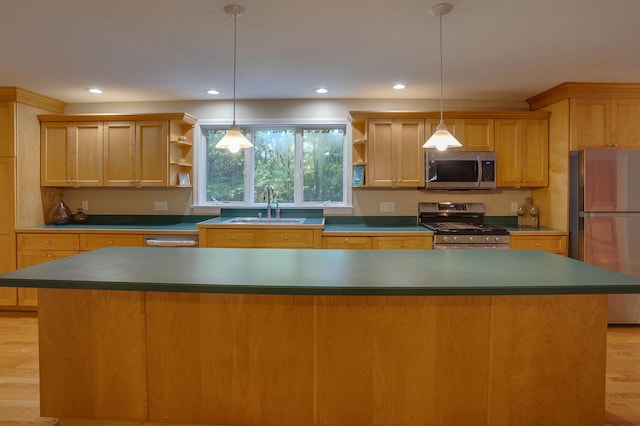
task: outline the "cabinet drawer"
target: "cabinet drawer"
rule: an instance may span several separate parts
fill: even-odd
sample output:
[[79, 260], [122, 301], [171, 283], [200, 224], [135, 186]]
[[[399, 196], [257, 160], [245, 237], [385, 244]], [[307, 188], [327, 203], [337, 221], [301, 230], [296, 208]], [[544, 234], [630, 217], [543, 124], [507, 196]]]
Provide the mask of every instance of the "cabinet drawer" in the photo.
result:
[[372, 249], [430, 249], [432, 244], [430, 238], [424, 237], [373, 237], [372, 242]]
[[329, 237], [323, 237], [322, 241], [322, 245], [323, 249], [372, 249], [371, 239], [370, 237], [350, 236], [331, 236]]
[[64, 250], [19, 250], [17, 254], [17, 267], [22, 268], [36, 265], [66, 257], [78, 254], [78, 251]]
[[314, 238], [313, 231], [307, 230], [264, 230], [264, 246], [270, 248], [314, 248]]
[[142, 235], [116, 234], [86, 234], [88, 235], [80, 234], [80, 250], [84, 251], [97, 249], [105, 247], [115, 246], [124, 247], [139, 247], [143, 246], [143, 239]]
[[515, 236], [511, 235], [511, 249], [535, 249], [548, 251], [554, 253], [566, 255], [567, 253], [567, 236]]
[[245, 248], [256, 247], [257, 241], [257, 236], [256, 231], [252, 230], [208, 230], [206, 238], [208, 248], [209, 247]]
[[77, 234], [55, 234], [17, 234], [17, 250], [79, 250], [79, 238]]

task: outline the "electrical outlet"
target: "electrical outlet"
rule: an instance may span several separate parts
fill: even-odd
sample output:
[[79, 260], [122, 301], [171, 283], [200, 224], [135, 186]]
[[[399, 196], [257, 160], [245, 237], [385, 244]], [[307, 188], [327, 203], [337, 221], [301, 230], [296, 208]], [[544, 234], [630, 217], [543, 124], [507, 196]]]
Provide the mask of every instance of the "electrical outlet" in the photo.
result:
[[89, 205], [88, 201], [84, 200], [82, 201], [81, 202], [81, 207], [83, 211], [88, 211], [89, 209]]
[[168, 209], [168, 205], [167, 201], [154, 201], [154, 211], [167, 211]]
[[394, 202], [381, 202], [379, 208], [380, 212], [392, 213], [393, 212], [395, 207]]
[[516, 213], [518, 210], [518, 203], [516, 202], [511, 202], [511, 212]]

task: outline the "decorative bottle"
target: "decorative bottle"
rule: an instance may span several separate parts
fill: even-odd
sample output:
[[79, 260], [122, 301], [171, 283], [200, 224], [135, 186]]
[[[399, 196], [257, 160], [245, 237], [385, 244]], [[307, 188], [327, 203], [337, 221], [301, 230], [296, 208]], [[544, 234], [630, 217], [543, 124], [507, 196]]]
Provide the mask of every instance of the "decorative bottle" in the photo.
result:
[[82, 208], [78, 208], [76, 213], [75, 213], [71, 219], [71, 222], [75, 224], [82, 224], [86, 223], [88, 219], [88, 215], [84, 212]]
[[49, 223], [53, 225], [64, 225], [68, 223], [72, 217], [72, 213], [68, 206], [64, 203], [62, 195], [59, 200], [56, 204], [51, 210], [48, 215]]

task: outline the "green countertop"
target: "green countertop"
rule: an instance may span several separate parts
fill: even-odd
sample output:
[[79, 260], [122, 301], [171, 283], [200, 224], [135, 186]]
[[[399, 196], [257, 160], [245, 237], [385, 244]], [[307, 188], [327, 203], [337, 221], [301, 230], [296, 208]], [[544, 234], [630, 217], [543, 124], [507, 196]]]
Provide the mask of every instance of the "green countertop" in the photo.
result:
[[640, 293], [640, 279], [610, 271], [561, 256], [533, 250], [338, 250], [139, 248], [121, 248], [113, 247], [93, 251], [10, 272], [0, 275], [0, 286], [178, 292], [317, 295], [496, 295]]

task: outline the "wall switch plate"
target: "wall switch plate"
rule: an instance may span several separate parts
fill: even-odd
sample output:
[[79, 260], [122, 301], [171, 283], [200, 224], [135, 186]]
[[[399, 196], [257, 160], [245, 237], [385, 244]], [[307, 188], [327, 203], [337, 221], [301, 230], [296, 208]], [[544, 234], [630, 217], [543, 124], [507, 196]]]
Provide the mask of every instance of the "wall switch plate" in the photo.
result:
[[167, 211], [168, 209], [168, 205], [167, 201], [154, 201], [154, 211]]
[[518, 210], [518, 203], [516, 202], [511, 202], [511, 212], [516, 213]]
[[394, 212], [395, 206], [394, 202], [381, 202], [379, 208], [380, 212], [384, 212], [389, 213]]
[[88, 201], [84, 200], [82, 201], [81, 202], [81, 207], [83, 211], [88, 211], [89, 209], [89, 205]]

